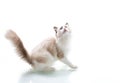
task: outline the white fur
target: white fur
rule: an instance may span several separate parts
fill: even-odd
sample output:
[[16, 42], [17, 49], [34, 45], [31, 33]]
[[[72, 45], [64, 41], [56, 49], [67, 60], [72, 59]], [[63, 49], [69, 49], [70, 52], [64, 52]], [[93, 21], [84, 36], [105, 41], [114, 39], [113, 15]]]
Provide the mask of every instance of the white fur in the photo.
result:
[[67, 53], [69, 46], [71, 35], [71, 34], [66, 33], [63, 38], [58, 38], [57, 41], [58, 46], [62, 49], [63, 52], [64, 50], [64, 53]]
[[[66, 55], [68, 48], [71, 36], [71, 32], [68, 26], [69, 25], [67, 25], [63, 26], [63, 29], [62, 29], [55, 27], [56, 32], [57, 30], [56, 37], [56, 43], [58, 47], [58, 48], [62, 50], [64, 54], [64, 58], [61, 59], [62, 62], [72, 68], [78, 68], [75, 66], [71, 64], [73, 63], [70, 63], [66, 57]], [[49, 42], [49, 40], [46, 42], [46, 41], [41, 44], [41, 46], [40, 45], [36, 47], [33, 51], [33, 53], [38, 54], [37, 56], [42, 55], [44, 55], [46, 57], [47, 61], [47, 63], [39, 63], [35, 61], [34, 62], [35, 66], [34, 64], [34, 68], [40, 71], [46, 70], [45, 71], [53, 70], [55, 69], [51, 67], [53, 63], [57, 60], [57, 53], [55, 53], [54, 57], [48, 52], [41, 47], [44, 47], [44, 45], [48, 45], [46, 43]], [[42, 52], [41, 50], [42, 48]]]

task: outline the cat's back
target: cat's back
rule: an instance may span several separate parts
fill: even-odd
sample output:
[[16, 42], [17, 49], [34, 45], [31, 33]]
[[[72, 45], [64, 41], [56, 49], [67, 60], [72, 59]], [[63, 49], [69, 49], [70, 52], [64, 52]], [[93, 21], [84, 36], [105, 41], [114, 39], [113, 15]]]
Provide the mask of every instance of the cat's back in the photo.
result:
[[56, 39], [53, 37], [49, 37], [51, 38], [48, 38], [43, 41], [35, 47], [32, 51], [32, 53], [40, 52], [44, 50], [47, 50], [52, 49], [50, 50], [54, 49], [55, 46], [56, 48]]

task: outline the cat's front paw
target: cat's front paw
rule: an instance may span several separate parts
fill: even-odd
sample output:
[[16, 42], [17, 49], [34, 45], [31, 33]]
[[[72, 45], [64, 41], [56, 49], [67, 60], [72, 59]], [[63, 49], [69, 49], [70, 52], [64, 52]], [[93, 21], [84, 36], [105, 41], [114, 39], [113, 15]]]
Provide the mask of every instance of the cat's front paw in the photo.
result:
[[71, 67], [72, 69], [76, 69], [79, 68], [75, 65], [72, 65]]

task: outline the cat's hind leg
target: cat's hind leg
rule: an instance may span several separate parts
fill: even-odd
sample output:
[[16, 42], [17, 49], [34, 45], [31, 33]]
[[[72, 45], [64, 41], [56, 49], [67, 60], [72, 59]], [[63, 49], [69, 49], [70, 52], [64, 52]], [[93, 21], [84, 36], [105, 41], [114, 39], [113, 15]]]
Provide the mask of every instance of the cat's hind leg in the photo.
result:
[[34, 69], [37, 71], [49, 72], [50, 71], [55, 71], [55, 68], [51, 67], [52, 66], [44, 63], [37, 63], [34, 65]]
[[[44, 55], [42, 56], [38, 56], [34, 61], [34, 69], [38, 71], [46, 71], [44, 72], [48, 71], [47, 72], [51, 71], [55, 71], [55, 67], [54, 69], [52, 66], [54, 62], [55, 61], [53, 56], [48, 52], [44, 52]], [[43, 56], [44, 56], [44, 57], [43, 58]]]

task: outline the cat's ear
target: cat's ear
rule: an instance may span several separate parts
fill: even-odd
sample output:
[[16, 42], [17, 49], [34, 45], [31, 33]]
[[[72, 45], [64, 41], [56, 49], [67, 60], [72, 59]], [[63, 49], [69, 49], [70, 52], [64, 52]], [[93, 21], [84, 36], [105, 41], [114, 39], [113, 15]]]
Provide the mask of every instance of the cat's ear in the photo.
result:
[[53, 28], [57, 34], [57, 31], [58, 27], [54, 26]]

